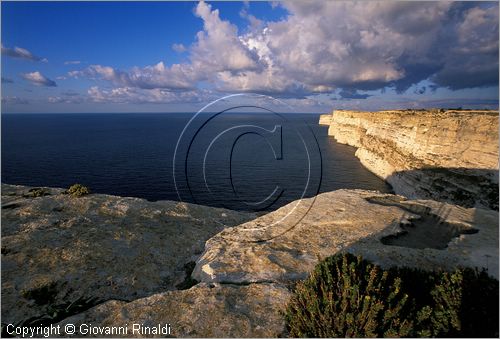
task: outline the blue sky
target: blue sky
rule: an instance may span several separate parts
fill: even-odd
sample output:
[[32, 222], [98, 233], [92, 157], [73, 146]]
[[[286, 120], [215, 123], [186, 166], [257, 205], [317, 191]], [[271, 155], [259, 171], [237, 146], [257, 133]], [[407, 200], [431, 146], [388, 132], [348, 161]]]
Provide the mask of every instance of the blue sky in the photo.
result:
[[493, 2], [476, 3], [392, 2], [371, 3], [304, 1], [272, 3], [261, 2], [2, 2], [2, 112], [163, 112], [196, 111], [212, 100], [228, 94], [246, 92], [267, 94], [287, 102], [297, 111], [322, 113], [337, 108], [374, 110], [378, 109], [444, 107], [498, 108], [498, 4]]

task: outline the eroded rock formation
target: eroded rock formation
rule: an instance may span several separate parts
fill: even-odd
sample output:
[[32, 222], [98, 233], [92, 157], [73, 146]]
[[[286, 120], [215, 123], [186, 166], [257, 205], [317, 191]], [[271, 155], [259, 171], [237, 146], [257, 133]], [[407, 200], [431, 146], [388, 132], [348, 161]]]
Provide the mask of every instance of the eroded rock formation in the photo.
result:
[[466, 207], [481, 206], [498, 210], [498, 159], [499, 155], [498, 122], [498, 111], [434, 110], [417, 110], [366, 112], [335, 110], [332, 115], [329, 132], [338, 142], [357, 147], [356, 155], [365, 167], [391, 184], [396, 193], [412, 198], [431, 199], [459, 204]]

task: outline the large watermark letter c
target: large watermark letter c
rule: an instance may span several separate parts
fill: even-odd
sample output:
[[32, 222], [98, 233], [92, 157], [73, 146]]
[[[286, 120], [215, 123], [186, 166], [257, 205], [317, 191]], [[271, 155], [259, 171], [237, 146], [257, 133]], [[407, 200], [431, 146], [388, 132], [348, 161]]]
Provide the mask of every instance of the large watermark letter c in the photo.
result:
[[208, 191], [213, 194], [215, 190], [210, 189], [206, 176], [206, 161], [208, 153], [217, 140], [221, 139], [225, 136], [229, 136], [233, 138], [230, 151], [227, 160], [229, 173], [228, 176], [233, 193], [236, 201], [240, 202], [257, 210], [264, 209], [271, 205], [283, 194], [283, 190], [277, 184], [271, 193], [261, 201], [253, 202], [246, 201], [239, 196], [233, 181], [233, 157], [236, 145], [241, 138], [246, 135], [255, 135], [264, 139], [272, 152], [275, 160], [277, 161], [283, 159], [283, 148], [282, 125], [275, 125], [272, 130], [268, 130], [262, 127], [254, 125], [238, 125], [227, 129], [218, 134], [210, 143], [206, 150], [203, 162], [203, 173], [205, 185]]

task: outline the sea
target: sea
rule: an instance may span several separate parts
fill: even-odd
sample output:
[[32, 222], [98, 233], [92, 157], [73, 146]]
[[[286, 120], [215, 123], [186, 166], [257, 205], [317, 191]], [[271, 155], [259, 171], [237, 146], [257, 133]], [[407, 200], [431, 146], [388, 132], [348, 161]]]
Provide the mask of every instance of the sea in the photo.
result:
[[311, 197], [320, 193], [341, 189], [362, 189], [391, 192], [390, 186], [363, 167], [355, 155], [356, 148], [338, 143], [328, 133], [328, 127], [318, 124], [319, 114], [288, 114], [266, 113], [225, 112], [221, 113], [173, 113], [1, 114], [1, 183], [26, 185], [30, 186], [65, 187], [78, 183], [85, 185], [94, 193], [143, 198], [150, 201], [173, 200], [238, 210], [259, 211], [275, 210], [296, 199]]

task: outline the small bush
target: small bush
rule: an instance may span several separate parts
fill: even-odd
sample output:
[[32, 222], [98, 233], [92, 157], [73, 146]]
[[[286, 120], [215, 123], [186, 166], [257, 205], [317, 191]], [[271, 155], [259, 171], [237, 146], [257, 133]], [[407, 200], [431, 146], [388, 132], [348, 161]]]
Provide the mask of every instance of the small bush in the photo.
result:
[[29, 190], [27, 195], [24, 196], [31, 197], [42, 197], [46, 195], [50, 195], [50, 193], [46, 190], [43, 188], [33, 188]]
[[307, 280], [297, 285], [295, 294], [288, 306], [286, 317], [291, 337], [364, 337], [387, 336], [408, 336], [411, 325], [408, 320], [400, 317], [401, 310], [407, 305], [408, 296], [401, 292], [401, 280], [390, 277], [387, 272], [366, 261], [347, 254], [348, 255], [329, 257], [318, 265]]
[[340, 254], [328, 258], [318, 264], [308, 279], [297, 284], [295, 292], [286, 309], [285, 318], [290, 336], [297, 337], [383, 337], [460, 336], [498, 336], [498, 281], [489, 277], [485, 272], [479, 272], [469, 269], [460, 269], [453, 272], [428, 272], [416, 269], [404, 268], [393, 268], [385, 270], [367, 261], [349, 254]]
[[76, 197], [80, 197], [85, 195], [90, 194], [90, 190], [87, 187], [80, 184], [75, 184], [71, 186], [70, 186], [66, 193]]

